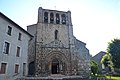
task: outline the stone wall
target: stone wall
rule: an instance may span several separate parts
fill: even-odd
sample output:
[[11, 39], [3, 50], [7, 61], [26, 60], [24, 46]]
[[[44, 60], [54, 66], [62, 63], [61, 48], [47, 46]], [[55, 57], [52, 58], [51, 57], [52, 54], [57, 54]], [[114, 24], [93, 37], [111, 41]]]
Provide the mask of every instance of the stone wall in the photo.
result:
[[[33, 43], [29, 43], [32, 44], [34, 44], [35, 41], [35, 49], [31, 44], [30, 50], [31, 51], [29, 51], [31, 55], [29, 55], [29, 58], [32, 62], [33, 57], [31, 56], [35, 56], [34, 63], [35, 61], [35, 75], [33, 76], [49, 76], [53, 74], [53, 69], [52, 67], [56, 68], [57, 74], [68, 75], [79, 75], [84, 76], [84, 74], [88, 73], [88, 62], [85, 60], [89, 58], [86, 58], [87, 56], [89, 57], [89, 52], [85, 45], [87, 45], [86, 44], [76, 39], [73, 35], [73, 28], [71, 20], [71, 13], [69, 10], [68, 12], [60, 11], [53, 10], [43, 9], [40, 7], [38, 11], [38, 20], [37, 24], [36, 24], [29, 26], [28, 27], [28, 32], [35, 35], [34, 36]], [[62, 17], [60, 17], [64, 14], [66, 17], [66, 24], [62, 24]], [[60, 23], [56, 23], [56, 14], [59, 14], [60, 19]], [[51, 17], [55, 19], [51, 24], [50, 20], [50, 16], [51, 13], [55, 15], [53, 16], [55, 17]], [[54, 64], [53, 65], [55, 59], [58, 63]], [[46, 18], [45, 13], [49, 14], [48, 15]], [[45, 19], [49, 20], [46, 22], [44, 22]], [[32, 49], [34, 48], [35, 50], [33, 51]], [[55, 33], [57, 30], [57, 34]], [[35, 51], [35, 55], [33, 55], [34, 53]]]

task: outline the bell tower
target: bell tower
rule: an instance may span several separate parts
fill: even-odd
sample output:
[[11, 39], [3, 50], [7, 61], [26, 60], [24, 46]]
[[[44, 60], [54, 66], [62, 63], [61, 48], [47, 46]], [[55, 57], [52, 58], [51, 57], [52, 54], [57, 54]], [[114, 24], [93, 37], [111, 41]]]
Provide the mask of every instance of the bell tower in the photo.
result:
[[71, 13], [70, 11], [66, 11], [68, 12], [53, 10], [45, 9], [44, 10], [41, 6], [38, 11], [38, 20], [37, 24], [38, 22], [37, 31], [38, 35], [37, 36], [37, 40], [38, 42], [42, 42], [44, 44], [49, 44], [47, 43], [51, 42], [55, 40], [58, 40], [64, 44], [66, 48], [67, 47], [70, 47], [69, 44], [73, 44], [73, 31], [71, 19]]

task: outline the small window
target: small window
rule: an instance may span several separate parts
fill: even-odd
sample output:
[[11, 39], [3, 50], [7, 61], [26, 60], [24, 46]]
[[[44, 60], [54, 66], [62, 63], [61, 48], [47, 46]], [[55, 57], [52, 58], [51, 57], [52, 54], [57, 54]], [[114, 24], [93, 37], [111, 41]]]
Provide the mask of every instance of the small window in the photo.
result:
[[62, 19], [62, 24], [66, 24], [66, 18], [65, 14], [63, 14], [61, 15]]
[[8, 26], [8, 29], [7, 34], [10, 35], [11, 35], [12, 29], [12, 27]]
[[58, 30], [55, 30], [55, 40], [59, 39], [58, 38]]
[[50, 23], [54, 23], [54, 14], [52, 13], [50, 13]]
[[6, 42], [5, 41], [4, 49], [3, 53], [8, 54], [9, 54], [9, 49], [10, 43]]
[[22, 40], [21, 39], [22, 34], [20, 33], [19, 32], [18, 40]]
[[19, 65], [17, 64], [15, 64], [15, 73], [18, 73], [19, 67]]
[[17, 50], [16, 57], [19, 57], [20, 55], [20, 47], [17, 47]]
[[45, 12], [44, 15], [44, 22], [47, 23], [48, 23], [48, 12]]
[[0, 74], [5, 74], [6, 73], [6, 69], [7, 63], [1, 63], [1, 67]]
[[60, 22], [60, 18], [58, 12], [56, 15], [56, 24], [59, 24]]

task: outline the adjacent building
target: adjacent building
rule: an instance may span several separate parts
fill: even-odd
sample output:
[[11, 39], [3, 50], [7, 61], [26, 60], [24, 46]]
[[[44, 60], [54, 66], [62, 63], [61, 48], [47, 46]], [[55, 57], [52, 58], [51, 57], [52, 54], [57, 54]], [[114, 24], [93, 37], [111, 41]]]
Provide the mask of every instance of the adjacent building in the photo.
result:
[[55, 10], [43, 9], [41, 6], [38, 11], [38, 22], [35, 24], [34, 24], [27, 26], [27, 31], [35, 37], [30, 41], [29, 45], [28, 60], [29, 69], [28, 74], [30, 76], [48, 76], [56, 74], [65, 75], [65, 76], [70, 75], [68, 76], [73, 75], [88, 76], [89, 72], [89, 66], [90, 56], [89, 51], [86, 47], [86, 44], [83, 42], [76, 39], [73, 34], [73, 28], [71, 16], [71, 12], [70, 11], [64, 12], [66, 11], [59, 11]]
[[0, 12], [0, 80], [13, 80], [17, 78], [17, 77], [26, 76], [28, 71], [27, 64], [28, 54], [27, 56], [28, 50], [28, 43], [32, 36], [26, 31], [17, 24], [10, 19], [6, 16]]
[[92, 61], [93, 59], [96, 63], [97, 62], [99, 69], [100, 73], [102, 70], [102, 66], [101, 61], [102, 57], [107, 53], [103, 51], [100, 51], [99, 53], [92, 57]]

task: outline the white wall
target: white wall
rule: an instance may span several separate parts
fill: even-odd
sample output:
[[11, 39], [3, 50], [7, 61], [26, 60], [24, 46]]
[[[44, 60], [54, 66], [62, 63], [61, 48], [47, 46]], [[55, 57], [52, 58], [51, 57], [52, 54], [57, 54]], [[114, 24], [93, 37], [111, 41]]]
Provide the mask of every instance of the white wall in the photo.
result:
[[[30, 36], [21, 30], [16, 27], [16, 26], [12, 24], [8, 21], [0, 17], [0, 66], [1, 68], [1, 63], [3, 62], [7, 63], [7, 65], [6, 74], [0, 74], [0, 80], [5, 80], [5, 78], [9, 78], [6, 80], [13, 80], [13, 76], [15, 79], [15, 77], [19, 77], [23, 75], [23, 63], [26, 63], [26, 72], [27, 70], [27, 60], [28, 46], [28, 42], [30, 38]], [[3, 51], [5, 41], [9, 42], [10, 43], [9, 54], [4, 54]], [[15, 68], [15, 64], [19, 64], [19, 73], [17, 76], [14, 72]], [[16, 57], [17, 46], [21, 47], [20, 48], [20, 57]], [[7, 34], [8, 26], [12, 27], [12, 31], [11, 36]], [[19, 31], [22, 35], [21, 41], [19, 40], [18, 39]], [[26, 73], [27, 75], [27, 72]]]

